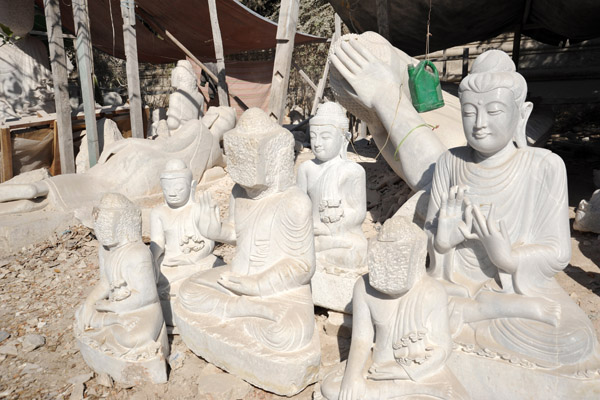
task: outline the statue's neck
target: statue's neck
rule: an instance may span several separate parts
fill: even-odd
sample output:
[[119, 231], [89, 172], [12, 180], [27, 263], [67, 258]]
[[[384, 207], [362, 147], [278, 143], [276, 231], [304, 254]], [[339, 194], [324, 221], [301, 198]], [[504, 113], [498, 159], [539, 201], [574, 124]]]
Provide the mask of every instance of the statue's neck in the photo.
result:
[[473, 150], [474, 158], [474, 162], [482, 167], [491, 168], [501, 165], [510, 160], [518, 150], [512, 141], [510, 141], [505, 147], [495, 153], [489, 154], [482, 153], [474, 149]]

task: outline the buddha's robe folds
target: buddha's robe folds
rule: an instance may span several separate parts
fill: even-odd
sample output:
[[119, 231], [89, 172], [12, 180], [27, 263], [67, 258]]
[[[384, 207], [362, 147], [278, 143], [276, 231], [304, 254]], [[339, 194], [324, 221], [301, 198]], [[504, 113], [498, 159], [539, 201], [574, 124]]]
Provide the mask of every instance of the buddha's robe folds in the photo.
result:
[[567, 266], [571, 255], [566, 172], [563, 162], [558, 156], [545, 149], [533, 148], [519, 148], [511, 159], [492, 168], [486, 168], [474, 162], [473, 150], [468, 147], [459, 147], [448, 151], [441, 156], [436, 166], [432, 187], [426, 229], [430, 235], [431, 275], [450, 283], [448, 292], [455, 296], [474, 299], [481, 291], [495, 291], [502, 295], [498, 282], [498, 270], [489, 259], [480, 240], [467, 240], [445, 254], [436, 253], [433, 244], [442, 194], [447, 193], [454, 185], [466, 185], [468, 189], [465, 195], [487, 215], [490, 205], [494, 204], [496, 217], [504, 221], [512, 244], [512, 250], [518, 261], [517, 271], [511, 276], [515, 294], [546, 299], [560, 303], [561, 313], [557, 327], [537, 321], [521, 318], [500, 318], [474, 323], [476, 338], [479, 345], [505, 354], [507, 350], [539, 365], [551, 367], [579, 363], [596, 351], [597, 342], [592, 324], [585, 314], [570, 298], [553, 277]]
[[[232, 193], [234, 197], [234, 217], [237, 241], [236, 256], [230, 265], [200, 272], [183, 282], [179, 292], [179, 300], [182, 307], [190, 312], [210, 314], [224, 319], [238, 318], [247, 336], [270, 349], [278, 351], [292, 351], [303, 348], [310, 343], [314, 330], [314, 310], [309, 283], [315, 269], [313, 233], [310, 212], [310, 199], [295, 186], [262, 199], [253, 200], [246, 197], [239, 186], [235, 186]], [[224, 272], [255, 279], [260, 295], [256, 296], [239, 295], [220, 285], [217, 281]], [[262, 319], [258, 314], [264, 314], [266, 309], [269, 316]]]
[[[332, 162], [323, 165], [318, 178], [309, 184], [307, 192], [313, 203], [313, 218], [315, 225], [321, 221], [329, 230], [329, 234], [315, 231], [315, 243], [319, 268], [330, 266], [335, 267], [358, 268], [363, 265], [367, 249], [367, 241], [361, 228], [362, 221], [366, 214], [365, 201], [365, 190], [357, 189], [365, 186], [364, 170], [357, 163], [339, 158]], [[323, 221], [323, 217], [327, 218], [328, 214], [337, 215], [341, 212], [337, 210], [343, 210], [340, 220]], [[363, 216], [358, 219], [351, 213]], [[349, 218], [358, 222], [347, 222]]]
[[212, 167], [216, 159], [220, 154], [219, 146], [208, 129], [198, 119], [188, 122], [172, 136], [151, 141], [144, 139], [130, 138], [113, 143], [115, 150], [111, 147], [105, 149], [98, 163], [83, 174], [63, 174], [45, 180], [50, 188], [49, 196], [60, 209], [71, 210], [87, 205], [97, 204], [103, 194], [112, 191], [121, 193], [133, 200], [152, 194], [161, 192], [160, 181], [160, 174], [165, 168], [167, 161], [174, 158], [182, 159], [193, 173], [195, 179], [199, 180], [206, 169]]
[[177, 125], [170, 129], [175, 129], [190, 120], [196, 120], [200, 118], [204, 101], [202, 95], [197, 91], [189, 93], [186, 91], [179, 89], [169, 96], [169, 108], [167, 112], [168, 119], [172, 120], [169, 124]]
[[[153, 356], [159, 348], [165, 346], [163, 342], [166, 337], [162, 312], [156, 291], [156, 279], [150, 252], [142, 242], [135, 242], [110, 251], [99, 248], [100, 280], [106, 282], [108, 289], [108, 301], [113, 302], [122, 302], [130, 304], [117, 313], [117, 322], [113, 324], [105, 324], [101, 328], [87, 330], [81, 334], [82, 340], [99, 348], [103, 351], [118, 357], [135, 358], [141, 355], [149, 357]], [[153, 296], [155, 300], [141, 306], [137, 305], [140, 302], [129, 297], [139, 297], [139, 290], [154, 291]], [[109, 312], [95, 312], [93, 320], [104, 321], [104, 316], [113, 313]]]

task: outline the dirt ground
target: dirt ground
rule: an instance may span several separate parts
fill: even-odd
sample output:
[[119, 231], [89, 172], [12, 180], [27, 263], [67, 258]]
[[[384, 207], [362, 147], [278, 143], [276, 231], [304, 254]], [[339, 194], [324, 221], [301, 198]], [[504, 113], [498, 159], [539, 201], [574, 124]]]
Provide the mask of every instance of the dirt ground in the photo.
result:
[[[82, 303], [98, 280], [97, 242], [92, 232], [83, 226], [76, 226], [42, 243], [30, 246], [0, 261], [0, 398], [15, 399], [77, 399], [81, 398], [140, 399], [244, 398], [249, 399], [275, 399], [280, 397], [250, 386], [210, 365], [189, 351], [178, 336], [172, 336], [169, 382], [161, 385], [147, 384], [143, 386], [128, 388], [113, 383], [104, 376], [95, 376], [84, 362], [76, 347], [72, 329], [75, 309]], [[600, 242], [597, 234], [572, 231], [573, 256], [570, 265], [558, 275], [558, 281], [589, 316], [600, 336]], [[374, 236], [379, 225], [393, 214], [410, 195], [410, 191], [383, 160], [374, 161], [377, 150], [374, 144], [364, 140], [356, 143], [356, 155], [352, 149], [348, 157], [360, 163], [367, 171], [368, 215], [363, 227], [368, 238]], [[549, 145], [565, 159], [569, 174], [571, 215], [580, 199], [589, 197], [593, 189], [591, 170], [597, 167], [598, 153], [588, 149], [583, 157], [577, 144], [584, 135], [600, 137], [596, 122], [581, 126], [567, 141], [556, 135], [566, 126], [556, 124]], [[346, 358], [349, 347], [348, 331], [335, 336], [336, 326], [329, 322], [325, 311], [317, 308], [315, 316], [318, 325], [323, 353], [322, 374], [340, 360]], [[223, 215], [227, 212], [229, 191], [233, 183], [227, 176], [211, 184], [200, 188], [211, 192], [219, 204]], [[227, 384], [208, 393], [202, 383], [204, 377], [214, 380], [214, 375], [220, 375]], [[232, 258], [234, 248], [219, 244], [214, 252], [227, 262]], [[292, 399], [311, 399], [315, 388], [313, 384]], [[298, 162], [311, 158], [311, 153], [307, 150], [300, 154]], [[37, 335], [43, 336], [45, 343], [38, 347], [42, 340]]]

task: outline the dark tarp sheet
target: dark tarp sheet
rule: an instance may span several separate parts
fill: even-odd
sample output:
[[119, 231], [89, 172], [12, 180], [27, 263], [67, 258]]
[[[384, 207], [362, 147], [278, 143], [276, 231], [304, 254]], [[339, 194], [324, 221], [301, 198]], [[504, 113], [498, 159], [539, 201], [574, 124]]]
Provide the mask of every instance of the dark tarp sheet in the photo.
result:
[[[136, 0], [136, 13], [138, 17], [136, 23], [138, 58], [140, 62], [165, 63], [185, 58], [184, 54], [168, 38], [159, 39], [142, 22], [139, 18], [148, 19], [148, 14], [163, 28], [167, 30], [197, 57], [206, 60], [214, 59], [214, 48], [207, 0]], [[216, 0], [218, 16], [225, 54], [233, 54], [245, 51], [272, 48], [276, 47], [276, 38], [277, 24], [255, 13], [235, 0]], [[88, 8], [90, 19], [91, 37], [95, 48], [124, 59], [121, 12], [120, 8], [121, 0], [88, 0]], [[67, 30], [74, 32], [74, 27], [71, 0], [60, 0], [62, 23]], [[299, 33], [295, 36], [295, 44], [323, 41], [326, 39]], [[36, 0], [37, 4], [43, 8], [43, 0]]]
[[[600, 0], [431, 0], [430, 52], [476, 41], [486, 40], [506, 31], [512, 31], [526, 16], [525, 27], [522, 33], [544, 43], [556, 45], [561, 41], [567, 38], [574, 42], [600, 37]], [[425, 54], [425, 43], [430, 0], [388, 0], [389, 12], [390, 42], [395, 46], [411, 55]], [[329, 0], [346, 25], [355, 33], [361, 33], [365, 31], [378, 31], [377, 18], [377, 0]]]

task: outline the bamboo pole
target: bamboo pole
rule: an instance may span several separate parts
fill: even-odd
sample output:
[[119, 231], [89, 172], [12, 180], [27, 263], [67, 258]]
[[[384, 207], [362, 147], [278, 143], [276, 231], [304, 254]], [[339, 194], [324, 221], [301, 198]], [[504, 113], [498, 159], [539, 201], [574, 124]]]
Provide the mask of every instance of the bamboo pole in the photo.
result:
[[44, 0], [44, 9], [46, 21], [51, 66], [53, 81], [55, 106], [57, 116], [56, 127], [57, 131], [54, 140], [58, 142], [54, 144], [57, 149], [60, 156], [60, 169], [61, 173], [75, 173], [75, 169], [71, 113], [68, 90], [68, 76], [61, 21], [59, 0]]
[[[313, 104], [310, 115], [315, 115], [318, 106], [323, 96], [329, 72], [330, 64], [328, 59], [327, 61], [324, 70], [322, 78], [320, 79]], [[335, 30], [331, 42], [331, 46], [333, 46], [341, 36], [341, 19], [337, 13], [335, 15]]]
[[215, 54], [218, 72], [218, 76], [217, 87], [220, 106], [229, 106], [229, 102], [227, 89], [223, 47], [217, 12], [216, 0], [208, 0], [211, 24]]
[[140, 85], [135, 22], [135, 5], [133, 0], [121, 1], [121, 11], [123, 22], [123, 30], [124, 46], [126, 58], [126, 66], [128, 93], [129, 100], [132, 137], [137, 138], [144, 138], [142, 111], [142, 103]]

